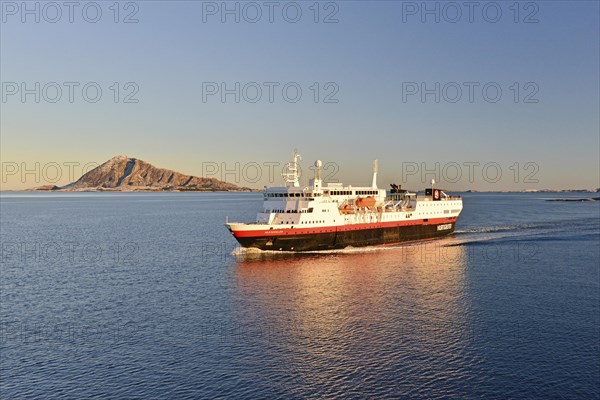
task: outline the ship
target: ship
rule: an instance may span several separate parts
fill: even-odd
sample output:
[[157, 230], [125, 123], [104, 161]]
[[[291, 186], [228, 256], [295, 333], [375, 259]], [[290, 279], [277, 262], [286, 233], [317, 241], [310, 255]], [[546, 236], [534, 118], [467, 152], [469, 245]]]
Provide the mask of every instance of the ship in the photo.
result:
[[314, 164], [314, 177], [302, 188], [300, 181], [299, 153], [295, 152], [282, 175], [286, 186], [265, 188], [263, 205], [254, 222], [248, 223], [226, 221], [226, 227], [242, 247], [258, 249], [263, 251], [300, 252], [342, 249], [349, 247], [358, 247], [395, 244], [443, 237], [454, 232], [457, 219], [463, 208], [462, 197], [447, 194], [444, 190], [436, 187], [433, 179], [430, 187], [419, 193], [402, 189], [401, 185], [391, 184], [389, 190], [377, 187], [378, 162], [374, 161], [372, 185], [364, 187], [345, 186], [337, 182], [324, 183], [321, 178], [323, 163], [318, 159]]

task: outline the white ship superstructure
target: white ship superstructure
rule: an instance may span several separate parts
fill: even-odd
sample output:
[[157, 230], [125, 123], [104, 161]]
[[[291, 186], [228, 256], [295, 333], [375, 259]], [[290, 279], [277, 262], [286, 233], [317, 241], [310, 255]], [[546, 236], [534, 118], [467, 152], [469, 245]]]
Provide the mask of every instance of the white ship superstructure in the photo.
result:
[[321, 177], [322, 161], [315, 161], [315, 174], [306, 187], [301, 187], [299, 180], [298, 154], [295, 154], [284, 176], [286, 186], [265, 189], [263, 206], [254, 223], [226, 223], [229, 229], [242, 246], [259, 248], [264, 250], [301, 251], [343, 248], [349, 246], [362, 246], [386, 244], [437, 237], [453, 232], [455, 222], [462, 209], [462, 201], [460, 197], [446, 194], [443, 190], [432, 187], [421, 194], [408, 192], [393, 184], [389, 192], [377, 187], [377, 160], [374, 165], [372, 186], [364, 187], [343, 186], [340, 182], [323, 184]]

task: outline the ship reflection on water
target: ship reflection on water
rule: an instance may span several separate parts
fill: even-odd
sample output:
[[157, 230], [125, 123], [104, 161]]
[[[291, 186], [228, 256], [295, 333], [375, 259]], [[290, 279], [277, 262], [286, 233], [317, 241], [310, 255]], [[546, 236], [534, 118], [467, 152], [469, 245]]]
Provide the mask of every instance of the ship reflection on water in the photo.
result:
[[236, 316], [246, 335], [257, 342], [281, 369], [284, 385], [287, 377], [310, 387], [305, 395], [335, 395], [360, 382], [388, 377], [390, 394], [398, 390], [398, 385], [405, 386], [404, 394], [422, 388], [418, 382], [424, 380], [441, 379], [451, 386], [453, 381], [464, 388], [465, 366], [473, 364], [462, 359], [471, 340], [469, 321], [470, 302], [465, 281], [466, 252], [464, 246], [451, 246], [453, 239], [449, 238], [403, 246], [356, 249], [333, 253], [300, 255], [246, 254], [239, 260], [235, 269], [235, 308]]

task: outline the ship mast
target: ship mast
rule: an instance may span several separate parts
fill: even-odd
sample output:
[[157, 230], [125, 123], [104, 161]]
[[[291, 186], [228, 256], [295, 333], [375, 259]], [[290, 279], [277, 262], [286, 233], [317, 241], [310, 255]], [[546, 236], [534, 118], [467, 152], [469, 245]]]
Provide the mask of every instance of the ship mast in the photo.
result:
[[377, 180], [378, 166], [378, 160], [374, 160], [373, 169], [373, 175], [372, 184], [372, 188], [376, 189], [377, 187], [376, 178]]
[[321, 176], [322, 161], [320, 160], [316, 160], [314, 164], [315, 170], [314, 178], [311, 183], [312, 183], [313, 192], [314, 191], [320, 191], [322, 183]]
[[300, 178], [298, 163], [299, 160], [301, 160], [301, 156], [295, 150], [294, 152], [292, 162], [289, 162], [286, 166], [286, 168], [282, 174], [285, 181], [287, 187], [300, 187], [299, 176]]

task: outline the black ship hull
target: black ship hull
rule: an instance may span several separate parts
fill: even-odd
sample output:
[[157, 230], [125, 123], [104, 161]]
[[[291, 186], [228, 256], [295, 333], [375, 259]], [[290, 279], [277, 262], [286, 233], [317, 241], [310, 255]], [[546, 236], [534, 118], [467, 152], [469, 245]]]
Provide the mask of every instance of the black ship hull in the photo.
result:
[[256, 248], [261, 250], [290, 251], [298, 252], [309, 251], [342, 249], [350, 246], [359, 247], [400, 243], [442, 237], [454, 232], [455, 223], [415, 225], [364, 229], [292, 235], [274, 236], [235, 237], [242, 247], [249, 248]]

